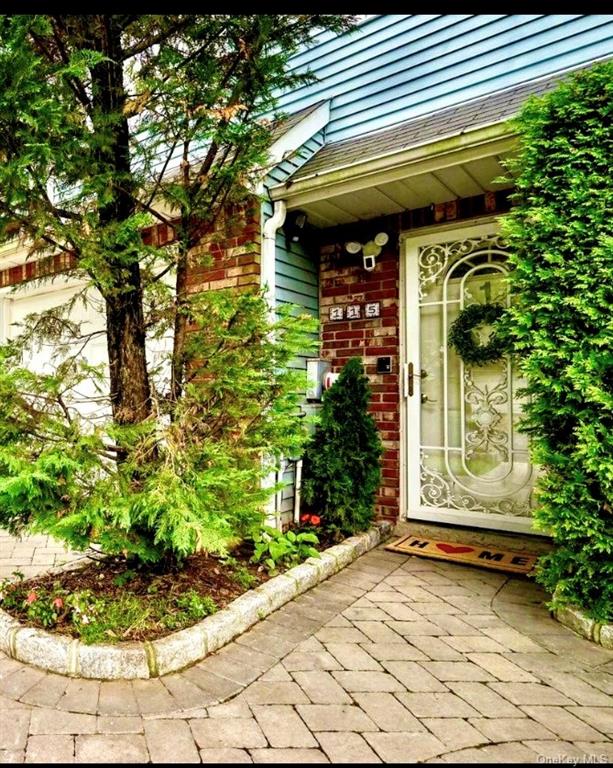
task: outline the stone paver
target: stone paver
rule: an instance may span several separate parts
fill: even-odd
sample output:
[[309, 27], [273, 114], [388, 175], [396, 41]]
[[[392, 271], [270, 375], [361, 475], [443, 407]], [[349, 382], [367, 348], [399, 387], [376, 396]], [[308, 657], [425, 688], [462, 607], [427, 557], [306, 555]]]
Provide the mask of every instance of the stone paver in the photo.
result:
[[138, 763], [149, 762], [149, 758], [144, 737], [138, 734], [122, 735], [97, 735], [84, 735], [76, 737], [75, 752], [75, 762], [80, 763]]
[[[260, 623], [221, 651], [182, 672], [151, 680], [97, 682], [70, 679], [31, 668], [0, 655], [0, 762], [249, 763], [504, 762], [601, 762], [613, 756], [613, 653], [590, 644], [550, 618], [542, 590], [525, 578], [390, 553], [378, 548]], [[0, 533], [1, 555], [40, 572], [64, 553], [49, 539], [28, 549], [27, 541], [16, 543]]]
[[[414, 662], [392, 661], [385, 661], [381, 663], [400, 683], [402, 687], [400, 690], [404, 690], [419, 692], [443, 692], [447, 690], [444, 684], [440, 681], [419, 663]], [[377, 690], [399, 690], [399, 689], [382, 688]], [[360, 690], [372, 690], [370, 689], [357, 689]]]
[[357, 764], [364, 763], [368, 764], [381, 762], [377, 755], [367, 743], [362, 735], [355, 733], [324, 732], [317, 735], [322, 746], [331, 763], [342, 763]]
[[75, 749], [75, 737], [67, 735], [31, 735], [28, 740], [25, 756], [25, 763], [70, 763], [74, 762]]
[[254, 718], [235, 718], [226, 720], [221, 718], [215, 719], [201, 719], [191, 721], [192, 732], [199, 748], [223, 748], [227, 747], [244, 749], [267, 746], [267, 741], [260, 727]]
[[460, 697], [448, 692], [421, 693], [403, 692], [396, 696], [416, 718], [466, 718], [477, 714], [476, 710]]
[[116, 733], [143, 733], [145, 723], [142, 718], [131, 716], [119, 716], [99, 715], [97, 719], [97, 731], [101, 733], [111, 734]]
[[182, 720], [150, 720], [145, 722], [145, 739], [152, 762], [159, 763], [197, 763], [201, 761], [188, 724]]
[[448, 718], [425, 718], [422, 723], [441, 741], [451, 750], [455, 750], [479, 745], [489, 743], [489, 739], [479, 730], [465, 720], [457, 718]]
[[433, 735], [418, 733], [367, 733], [363, 736], [383, 761], [387, 763], [394, 762], [407, 763], [422, 762], [447, 751], [445, 745]]
[[[574, 741], [597, 741], [602, 737], [599, 732], [562, 707], [550, 706], [523, 706], [523, 710], [527, 715], [545, 726], [558, 737]], [[610, 713], [613, 722], [613, 707]]]
[[290, 705], [253, 705], [252, 710], [259, 725], [271, 746], [278, 748], [301, 748], [318, 747], [317, 742], [303, 721]]
[[613, 702], [608, 707], [588, 707], [584, 706], [578, 707], [568, 707], [565, 709], [601, 732], [613, 735]]
[[98, 710], [98, 704], [100, 685], [99, 681], [80, 679], [69, 680], [63, 695], [58, 701], [56, 706], [60, 709], [73, 712], [86, 713], [96, 713]]
[[106, 714], [127, 715], [139, 713], [138, 705], [131, 681], [117, 680], [119, 681], [105, 681], [101, 682], [98, 702], [98, 711], [102, 714]]
[[555, 689], [543, 684], [533, 683], [492, 683], [491, 688], [513, 703], [520, 705], [528, 705], [532, 704], [539, 705], [571, 705], [575, 703]]
[[347, 692], [374, 691], [400, 691], [404, 690], [403, 685], [392, 675], [385, 672], [371, 671], [366, 672], [354, 671], [332, 672], [335, 678]]
[[19, 750], [23, 748], [27, 740], [30, 716], [28, 712], [11, 712], [5, 713], [0, 713], [0, 749], [9, 750]]
[[492, 742], [556, 739], [555, 734], [539, 723], [529, 718], [505, 718], [498, 717], [492, 718], [468, 719], [470, 723]]
[[481, 683], [461, 682], [453, 682], [448, 684], [452, 691], [481, 713], [484, 717], [525, 717], [525, 714], [519, 708], [497, 693], [485, 684]]
[[270, 748], [268, 749], [257, 749], [249, 750], [253, 763], [268, 763], [290, 765], [303, 763], [307, 764], [314, 763], [330, 763], [325, 754], [318, 749], [298, 748], [283, 749]]
[[382, 671], [382, 667], [376, 660], [358, 645], [354, 643], [327, 643], [326, 647], [331, 654], [340, 662], [342, 669], [351, 671], [370, 670]]
[[253, 761], [249, 753], [245, 750], [233, 748], [219, 748], [215, 749], [204, 749], [200, 750], [201, 761], [205, 764], [223, 764], [246, 763], [252, 763]]
[[[488, 672], [500, 681], [509, 682], [538, 682], [538, 679], [533, 675], [527, 672], [498, 653], [485, 653], [478, 652], [466, 654], [471, 662], [478, 665]], [[454, 639], [449, 637], [450, 641]], [[465, 639], [463, 638], [455, 638], [456, 639]]]
[[21, 701], [25, 703], [43, 707], [52, 707], [56, 706], [63, 696], [67, 686], [71, 680], [63, 676], [52, 674], [48, 674], [32, 687], [21, 697]]
[[350, 696], [332, 676], [329, 672], [321, 670], [314, 670], [310, 672], [299, 671], [292, 673], [294, 679], [313, 704], [340, 704], [351, 703], [352, 700]]
[[308, 703], [309, 699], [300, 686], [293, 682], [264, 682], [258, 681], [252, 685], [246, 690], [244, 695], [246, 700], [252, 704], [293, 704]]
[[72, 713], [47, 709], [33, 709], [30, 724], [30, 734], [86, 734], [95, 733], [97, 729], [96, 724], [96, 715]]
[[396, 732], [417, 732], [425, 730], [424, 726], [393, 695], [385, 692], [374, 692], [370, 693], [355, 693], [354, 697], [356, 702], [360, 707], [381, 730]]
[[378, 730], [378, 726], [356, 705], [298, 705], [297, 710], [299, 714], [312, 731], [356, 731], [361, 732]]

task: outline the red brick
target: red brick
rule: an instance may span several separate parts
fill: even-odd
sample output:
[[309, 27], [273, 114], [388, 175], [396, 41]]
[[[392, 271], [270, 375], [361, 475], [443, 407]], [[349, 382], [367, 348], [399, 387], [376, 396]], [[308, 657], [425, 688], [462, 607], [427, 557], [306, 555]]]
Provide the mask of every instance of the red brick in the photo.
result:
[[363, 331], [359, 330], [350, 330], [346, 331], [337, 332], [335, 335], [336, 340], [349, 339], [363, 339], [364, 335]]

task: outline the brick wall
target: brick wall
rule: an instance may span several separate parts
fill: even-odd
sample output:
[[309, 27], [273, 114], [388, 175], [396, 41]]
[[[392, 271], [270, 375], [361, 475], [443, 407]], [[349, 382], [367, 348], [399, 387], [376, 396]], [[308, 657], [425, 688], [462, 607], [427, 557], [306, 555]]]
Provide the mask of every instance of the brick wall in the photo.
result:
[[71, 269], [75, 264], [75, 260], [71, 253], [61, 253], [56, 255], [35, 261], [30, 261], [16, 266], [0, 269], [0, 288], [12, 286], [49, 275], [57, 274]]
[[[350, 256], [339, 244], [325, 245], [321, 248], [320, 286], [320, 306], [322, 345], [321, 356], [330, 361], [333, 371], [338, 372], [350, 357], [362, 357], [372, 390], [370, 410], [377, 422], [385, 450], [382, 462], [382, 482], [376, 501], [377, 516], [395, 520], [398, 516], [400, 468], [399, 447], [399, 265], [398, 253], [395, 243], [377, 257], [375, 269], [369, 272], [362, 268], [362, 255]], [[330, 307], [343, 307], [357, 305], [363, 307], [369, 302], [380, 302], [380, 318], [364, 319], [362, 308], [360, 320], [330, 320]], [[392, 356], [392, 372], [387, 374], [376, 374], [376, 365], [378, 356]]]
[[228, 206], [223, 216], [219, 218], [214, 229], [203, 236], [198, 246], [191, 251], [190, 256], [189, 291], [194, 292], [227, 288], [248, 289], [254, 287], [259, 288], [260, 281], [261, 240], [259, 204], [256, 200], [236, 205]]
[[[204, 234], [198, 246], [192, 249], [189, 282], [191, 292], [231, 287], [259, 286], [260, 276], [260, 217], [259, 202], [255, 200], [229, 206], [217, 222], [214, 230]], [[0, 269], [0, 288], [19, 284], [48, 275], [66, 272], [75, 267], [76, 263], [74, 256], [68, 252], [42, 259], [29, 261], [21, 265]], [[143, 242], [147, 245], [163, 246], [174, 242], [174, 231], [171, 225], [157, 224], [143, 230]]]

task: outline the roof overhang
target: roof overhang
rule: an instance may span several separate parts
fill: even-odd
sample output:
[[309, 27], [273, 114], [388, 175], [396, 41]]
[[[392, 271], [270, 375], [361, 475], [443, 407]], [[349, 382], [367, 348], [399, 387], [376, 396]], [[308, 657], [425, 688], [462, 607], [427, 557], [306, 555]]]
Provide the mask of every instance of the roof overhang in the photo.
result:
[[426, 143], [414, 145], [400, 151], [395, 151], [346, 166], [341, 166], [303, 177], [293, 183], [291, 179], [285, 183], [271, 188], [270, 193], [272, 200], [285, 200], [288, 209], [303, 208], [310, 204], [373, 188], [384, 189], [387, 184], [451, 167], [475, 163], [482, 159], [508, 155], [516, 145], [517, 137], [506, 120]]

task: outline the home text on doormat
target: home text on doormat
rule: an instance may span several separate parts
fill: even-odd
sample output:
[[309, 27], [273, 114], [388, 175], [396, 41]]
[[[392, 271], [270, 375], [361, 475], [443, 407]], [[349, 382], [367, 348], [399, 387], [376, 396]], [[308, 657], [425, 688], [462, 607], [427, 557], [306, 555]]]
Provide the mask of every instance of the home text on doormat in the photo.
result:
[[432, 539], [417, 535], [409, 534], [386, 546], [386, 550], [395, 552], [445, 560], [515, 573], [529, 573], [533, 568], [537, 559], [537, 555], [466, 543], [443, 541]]

